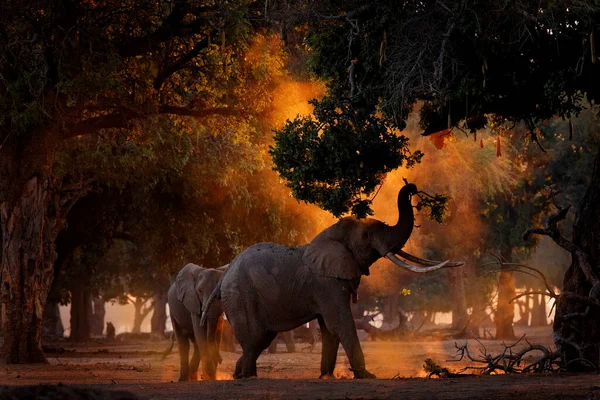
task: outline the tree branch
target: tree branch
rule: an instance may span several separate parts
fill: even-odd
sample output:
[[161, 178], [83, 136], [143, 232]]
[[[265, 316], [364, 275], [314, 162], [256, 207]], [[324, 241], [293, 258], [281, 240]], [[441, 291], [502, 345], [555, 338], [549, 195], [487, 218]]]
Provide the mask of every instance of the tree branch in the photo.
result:
[[198, 118], [202, 118], [207, 117], [212, 115], [231, 116], [239, 116], [242, 114], [242, 110], [229, 107], [216, 107], [201, 109], [194, 109], [181, 106], [177, 106], [163, 105], [159, 107], [158, 114], [169, 114], [183, 116], [188, 116]]
[[579, 266], [589, 282], [594, 286], [600, 285], [600, 280], [590, 265], [587, 255], [577, 246], [563, 237], [558, 228], [558, 223], [566, 218], [566, 217], [571, 206], [567, 206], [550, 215], [545, 228], [530, 228], [525, 231], [522, 236], [523, 240], [527, 242], [532, 234], [536, 234], [548, 236], [556, 243], [563, 248], [571, 253], [573, 258], [577, 260]]
[[[176, 37], [182, 37], [200, 33], [209, 24], [202, 14], [217, 10], [219, 6], [208, 6], [200, 7], [190, 10], [188, 1], [182, 0], [174, 2], [176, 3], [172, 11], [155, 31], [143, 37], [129, 37], [112, 43], [121, 57], [132, 57], [144, 54], [157, 47], [159, 44], [167, 42]], [[197, 17], [193, 22], [186, 24], [183, 23], [184, 17], [188, 14], [193, 14]]]
[[167, 67], [161, 70], [158, 74], [154, 81], [153, 86], [155, 90], [159, 90], [167, 79], [172, 75], [178, 71], [184, 68], [187, 63], [191, 61], [200, 54], [200, 52], [208, 47], [211, 41], [210, 38], [217, 33], [213, 31], [204, 39], [199, 42], [186, 54], [182, 56], [176, 61]]
[[104, 129], [114, 129], [129, 128], [132, 121], [142, 119], [154, 115], [167, 114], [192, 117], [197, 118], [204, 118], [212, 115], [233, 116], [238, 116], [242, 114], [242, 110], [236, 109], [229, 107], [216, 107], [201, 109], [195, 109], [183, 106], [161, 105], [156, 112], [147, 113], [143, 113], [133, 109], [123, 108], [118, 111], [108, 114], [92, 117], [74, 124], [64, 132], [63, 137], [65, 139], [82, 135], [92, 134]]

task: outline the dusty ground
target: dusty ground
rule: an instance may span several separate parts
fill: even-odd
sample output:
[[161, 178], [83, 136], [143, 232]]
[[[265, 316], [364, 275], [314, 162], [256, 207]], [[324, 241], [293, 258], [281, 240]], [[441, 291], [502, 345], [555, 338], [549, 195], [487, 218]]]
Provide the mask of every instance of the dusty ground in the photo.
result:
[[[455, 354], [454, 340], [430, 342], [363, 342], [367, 367], [381, 379], [359, 381], [351, 380], [346, 357], [341, 347], [336, 372], [340, 379], [333, 381], [320, 381], [315, 378], [319, 375], [320, 344], [311, 352], [286, 353], [283, 344], [279, 345], [280, 354], [264, 354], [259, 358], [258, 369], [259, 379], [236, 381], [230, 380], [238, 354], [222, 352], [223, 360], [219, 374], [220, 381], [178, 383], [179, 361], [176, 349], [164, 361], [160, 360], [161, 353], [167, 346], [167, 342], [139, 342], [117, 343], [96, 342], [84, 345], [60, 344], [67, 352], [60, 354], [48, 354], [50, 365], [5, 366], [0, 372], [0, 385], [32, 385], [61, 383], [89, 388], [102, 388], [112, 390], [126, 390], [146, 399], [342, 399], [383, 399], [387, 398], [428, 399], [524, 399], [600, 399], [600, 374], [569, 375], [516, 376], [512, 375], [424, 380], [423, 359], [432, 358], [437, 362], [456, 370], [469, 364], [445, 362]], [[528, 338], [533, 343], [551, 345], [549, 330], [528, 330]], [[501, 342], [483, 341], [489, 352], [495, 353], [502, 348]], [[474, 340], [470, 344], [471, 351], [477, 353], [479, 345]], [[299, 343], [298, 350], [307, 346]]]

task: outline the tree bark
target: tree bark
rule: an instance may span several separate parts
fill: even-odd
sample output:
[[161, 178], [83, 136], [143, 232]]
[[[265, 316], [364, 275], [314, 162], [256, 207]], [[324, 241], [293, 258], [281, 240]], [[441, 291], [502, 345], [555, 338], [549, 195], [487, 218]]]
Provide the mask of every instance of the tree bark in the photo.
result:
[[37, 132], [19, 137], [19, 146], [12, 139], [0, 145], [0, 364], [46, 362], [42, 349], [42, 335], [43, 311], [53, 278], [53, 266], [56, 259], [55, 242], [58, 233], [64, 225], [65, 208], [57, 194], [51, 168], [57, 142], [55, 135], [50, 132]]
[[[600, 260], [600, 205], [600, 150], [596, 157], [591, 182], [581, 203], [578, 208], [573, 230], [573, 243], [576, 247], [572, 253], [572, 262], [564, 277], [562, 293], [569, 292], [599, 300], [600, 294], [599, 288], [594, 287], [584, 272], [582, 268], [591, 268], [592, 272], [598, 277]], [[561, 295], [557, 302], [556, 314], [553, 327], [555, 342], [561, 351], [568, 369], [575, 370], [589, 369], [591, 362], [596, 368], [600, 367], [600, 307], [590, 307], [572, 297]], [[587, 260], [582, 260], [577, 254], [577, 248], [587, 256], [588, 265], [582, 265]]]
[[[22, 186], [22, 191], [15, 196], [0, 194], [1, 255], [0, 266], [0, 363], [24, 363], [47, 362], [42, 350], [42, 324], [44, 307], [53, 277], [53, 264], [56, 258], [53, 244], [57, 234], [56, 217], [47, 213], [52, 195], [49, 174], [40, 174], [26, 180]], [[19, 186], [19, 179], [12, 179], [1, 172], [0, 180], [8, 178], [0, 190], [4, 190], [9, 185]]]
[[151, 320], [151, 332], [159, 334], [164, 335], [166, 328], [166, 324], [167, 316], [166, 312], [167, 298], [167, 292], [161, 292], [153, 296], [153, 301], [154, 305], [153, 312]]
[[449, 270], [450, 282], [452, 289], [452, 329], [463, 330], [467, 328], [468, 320], [467, 302], [465, 286], [464, 272], [462, 268], [453, 268]]
[[78, 289], [71, 289], [71, 330], [69, 340], [76, 342], [85, 342], [90, 339], [91, 327], [93, 315], [92, 308], [92, 297], [90, 291], [86, 289]]

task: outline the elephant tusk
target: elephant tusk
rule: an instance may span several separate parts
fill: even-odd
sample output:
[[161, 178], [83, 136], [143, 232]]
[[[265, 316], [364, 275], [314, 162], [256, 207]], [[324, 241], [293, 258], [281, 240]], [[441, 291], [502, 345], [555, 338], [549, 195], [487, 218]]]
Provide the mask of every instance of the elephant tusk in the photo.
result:
[[403, 261], [399, 258], [392, 252], [387, 252], [386, 257], [399, 267], [418, 273], [425, 273], [434, 271], [444, 267], [449, 261], [442, 262], [436, 265], [425, 267], [419, 267], [408, 264]]
[[[412, 262], [425, 266], [435, 266], [441, 263], [440, 261], [436, 261], [424, 259], [415, 256], [405, 252], [400, 249], [397, 254], [402, 257]], [[445, 266], [446, 268], [451, 267], [458, 267], [464, 265], [464, 262], [448, 262]]]

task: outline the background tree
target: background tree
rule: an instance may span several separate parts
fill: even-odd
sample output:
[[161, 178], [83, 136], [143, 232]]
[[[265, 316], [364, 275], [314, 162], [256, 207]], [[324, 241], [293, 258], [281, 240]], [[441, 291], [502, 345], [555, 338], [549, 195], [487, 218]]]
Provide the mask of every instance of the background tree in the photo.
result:
[[[268, 35], [256, 35], [245, 53], [244, 71], [238, 77], [246, 82], [246, 96], [261, 112], [258, 116], [232, 120], [187, 121], [167, 118], [154, 119], [132, 135], [103, 135], [99, 137], [85, 137], [68, 143], [56, 156], [55, 170], [65, 179], [73, 175], [90, 183], [89, 193], [74, 206], [68, 217], [72, 221], [58, 239], [72, 237], [78, 244], [92, 242], [90, 249], [98, 249], [82, 267], [66, 266], [65, 273], [99, 282], [91, 285], [91, 291], [101, 292], [105, 300], [115, 299], [124, 303], [131, 301], [138, 306], [134, 326], [137, 332], [143, 319], [144, 300], [166, 293], [170, 281], [186, 263], [192, 262], [209, 267], [218, 267], [229, 262], [241, 249], [259, 241], [277, 241], [291, 245], [306, 243], [319, 228], [315, 223], [316, 210], [298, 204], [278, 182], [278, 176], [270, 170], [270, 161], [267, 152], [271, 140], [271, 128], [280, 122], [289, 107], [280, 103], [291, 102], [289, 90], [294, 88], [283, 69], [285, 56], [278, 39]], [[54, 284], [69, 290], [64, 279], [58, 279]], [[163, 306], [163, 316], [156, 315], [162, 325], [167, 321]], [[313, 88], [308, 91], [316, 94], [318, 85], [303, 84]], [[153, 300], [147, 300], [145, 309], [149, 312]], [[93, 214], [85, 215], [89, 207], [93, 207]]]
[[64, 226], [65, 214], [78, 198], [65, 195], [54, 175], [52, 159], [66, 139], [97, 134], [106, 129], [131, 129], [139, 121], [154, 115], [182, 115], [204, 118], [214, 115], [231, 115], [244, 109], [236, 101], [235, 82], [229, 68], [236, 68], [236, 55], [247, 28], [243, 2], [212, 3], [180, 1], [167, 5], [142, 0], [126, 3], [109, 1], [79, 2], [65, 0], [56, 2], [3, 3], [0, 12], [0, 52], [5, 55], [0, 64], [0, 98], [1, 141], [0, 156], [0, 221], [2, 236], [0, 273], [2, 281], [1, 301], [7, 312], [3, 314], [0, 345], [0, 357], [7, 362], [37, 362], [45, 360], [41, 348], [41, 324], [43, 307], [51, 285], [55, 238]]

